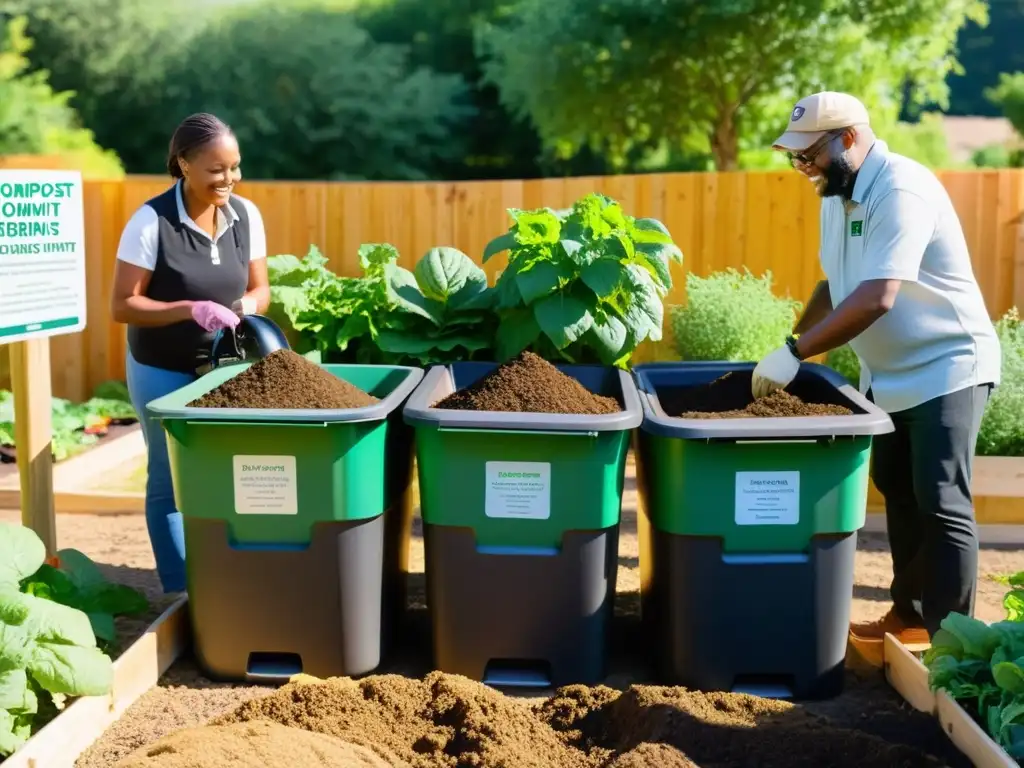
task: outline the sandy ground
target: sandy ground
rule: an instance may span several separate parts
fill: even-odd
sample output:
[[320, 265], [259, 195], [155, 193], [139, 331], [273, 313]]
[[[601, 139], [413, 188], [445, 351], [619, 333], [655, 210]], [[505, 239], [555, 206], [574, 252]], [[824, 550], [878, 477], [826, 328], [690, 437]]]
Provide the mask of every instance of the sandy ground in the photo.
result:
[[[198, 724], [265, 690], [256, 687], [215, 684], [204, 677], [192, 658], [182, 659], [169, 671], [158, 688], [149, 692], [78, 761], [79, 768], [109, 766], [136, 748], [178, 728]], [[62, 515], [58, 519], [58, 545], [79, 548], [105, 567], [110, 578], [141, 588], [155, 604], [148, 621], [170, 602], [161, 595], [143, 516]], [[966, 765], [931, 719], [908, 710], [877, 671], [850, 670], [848, 690], [839, 699], [809, 706], [841, 722], [883, 735], [891, 740], [914, 744], [944, 758], [951, 765]], [[623, 635], [613, 642], [613, 663], [608, 685], [621, 687], [643, 679], [628, 655], [631, 633], [638, 631], [628, 619], [637, 612], [639, 580], [635, 482], [628, 476], [620, 541], [618, 614], [625, 617]], [[853, 620], [875, 618], [887, 609], [891, 565], [884, 534], [861, 533], [857, 558]], [[979, 569], [979, 591], [976, 616], [989, 621], [1004, 618], [1000, 600], [1006, 588], [992, 578], [1024, 570], [1024, 549], [982, 548]], [[422, 607], [423, 545], [417, 520], [411, 547], [412, 601]], [[430, 660], [413, 649], [384, 670], [420, 676], [430, 669]], [[122, 621], [126, 644], [144, 628], [146, 621]], [[419, 609], [411, 622], [425, 632], [425, 612]], [[18, 520], [17, 511], [0, 510], [0, 520]]]

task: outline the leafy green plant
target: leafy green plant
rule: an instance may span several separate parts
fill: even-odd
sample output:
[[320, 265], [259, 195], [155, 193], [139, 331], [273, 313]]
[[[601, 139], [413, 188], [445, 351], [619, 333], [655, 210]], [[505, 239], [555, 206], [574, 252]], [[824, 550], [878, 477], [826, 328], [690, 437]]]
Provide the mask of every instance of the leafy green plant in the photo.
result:
[[662, 300], [671, 286], [670, 262], [682, 263], [682, 254], [662, 223], [652, 218], [635, 218], [624, 213], [617, 202], [594, 192], [575, 202], [571, 209], [509, 210], [513, 223], [508, 231], [490, 242], [484, 250], [484, 262], [501, 252], [508, 251], [508, 264], [495, 285], [496, 305], [500, 318], [496, 341], [498, 360], [507, 360], [527, 348], [546, 358], [580, 362], [594, 362], [625, 367], [636, 347], [646, 339], [661, 340], [663, 313]]
[[[138, 416], [130, 403], [120, 399], [94, 397], [82, 403], [74, 403], [67, 399], [51, 398], [51, 451], [56, 462], [70, 457], [97, 441], [97, 434], [104, 432], [111, 420], [135, 420]], [[13, 393], [0, 389], [0, 446], [15, 446], [15, 417]]]
[[844, 376], [854, 387], [858, 387], [860, 379], [860, 362], [854, 350], [847, 344], [828, 352], [825, 359], [825, 364]]
[[322, 351], [325, 361], [353, 359], [358, 362], [420, 365], [464, 359], [491, 348], [497, 323], [491, 307], [492, 293], [483, 270], [455, 248], [433, 248], [419, 260], [412, 272], [396, 264], [400, 254], [391, 244], [364, 244], [359, 251], [362, 277], [339, 277], [328, 269], [326, 259], [314, 245], [303, 260], [288, 254], [269, 258], [272, 304], [268, 314], [286, 328], [291, 345], [297, 352]]
[[106, 649], [112, 646], [116, 640], [115, 617], [122, 615], [137, 616], [149, 609], [149, 603], [142, 593], [128, 586], [110, 582], [94, 562], [79, 550], [69, 548], [59, 550], [54, 557], [41, 565], [35, 573], [20, 582], [20, 591], [82, 611], [87, 614], [100, 647]]
[[993, 456], [1024, 456], [1024, 327], [1017, 308], [1011, 308], [995, 325], [1000, 342], [1002, 359], [1000, 385], [993, 391], [981, 423], [976, 450], [976, 455]]
[[670, 307], [669, 312], [676, 351], [683, 360], [755, 361], [782, 344], [794, 325], [802, 303], [787, 297], [777, 297], [772, 290], [772, 275], [770, 271], [757, 278], [746, 267], [742, 273], [732, 267], [703, 277], [691, 273], [687, 275], [686, 292], [687, 300], [685, 305]]
[[16, 524], [0, 523], [0, 756], [10, 755], [28, 739], [42, 702], [55, 697], [101, 695], [109, 692], [113, 676], [112, 661], [97, 645], [97, 639], [88, 616], [83, 611], [20, 590], [20, 581], [32, 577], [45, 562], [45, 546], [32, 530]]
[[932, 689], [944, 689], [968, 711], [1000, 746], [1014, 759], [1024, 758], [1024, 571], [1010, 577], [1008, 581], [1012, 588], [1003, 598], [1006, 620], [991, 624], [957, 613], [950, 613], [942, 622], [922, 659], [929, 672], [929, 684]]

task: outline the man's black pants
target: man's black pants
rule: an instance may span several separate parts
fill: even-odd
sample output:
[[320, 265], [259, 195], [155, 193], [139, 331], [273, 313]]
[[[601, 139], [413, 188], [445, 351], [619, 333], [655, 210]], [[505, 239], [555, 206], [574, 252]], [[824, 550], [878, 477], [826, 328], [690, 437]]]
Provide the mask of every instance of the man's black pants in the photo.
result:
[[914, 626], [922, 624], [932, 635], [950, 611], [973, 616], [977, 575], [978, 542], [971, 490], [971, 472], [978, 431], [992, 386], [987, 384], [960, 390], [890, 415], [896, 431], [873, 438], [871, 475], [876, 487], [885, 498], [888, 535], [893, 563], [893, 578], [890, 589], [897, 616]]

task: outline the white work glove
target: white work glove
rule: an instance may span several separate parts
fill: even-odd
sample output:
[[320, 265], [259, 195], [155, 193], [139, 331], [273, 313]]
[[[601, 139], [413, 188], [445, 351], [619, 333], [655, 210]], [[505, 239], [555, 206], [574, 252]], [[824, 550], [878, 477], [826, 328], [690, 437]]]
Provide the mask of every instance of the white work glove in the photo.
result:
[[241, 316], [254, 314], [256, 310], [256, 300], [250, 297], [243, 297], [240, 299], [235, 301], [232, 306], [232, 310], [237, 314]]
[[754, 369], [752, 380], [752, 393], [755, 398], [763, 397], [779, 389], [783, 389], [793, 381], [799, 371], [800, 361], [793, 353], [788, 345], [784, 345], [767, 354]]

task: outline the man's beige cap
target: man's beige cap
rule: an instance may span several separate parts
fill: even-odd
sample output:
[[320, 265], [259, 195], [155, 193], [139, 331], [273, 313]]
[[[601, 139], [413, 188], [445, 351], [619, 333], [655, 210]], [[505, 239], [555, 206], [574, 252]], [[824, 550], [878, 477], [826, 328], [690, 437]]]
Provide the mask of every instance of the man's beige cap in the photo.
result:
[[869, 116], [863, 103], [855, 97], [845, 93], [825, 91], [813, 94], [802, 99], [794, 106], [787, 129], [773, 144], [773, 148], [792, 151], [801, 151], [810, 147], [829, 131], [852, 126], [869, 124]]

